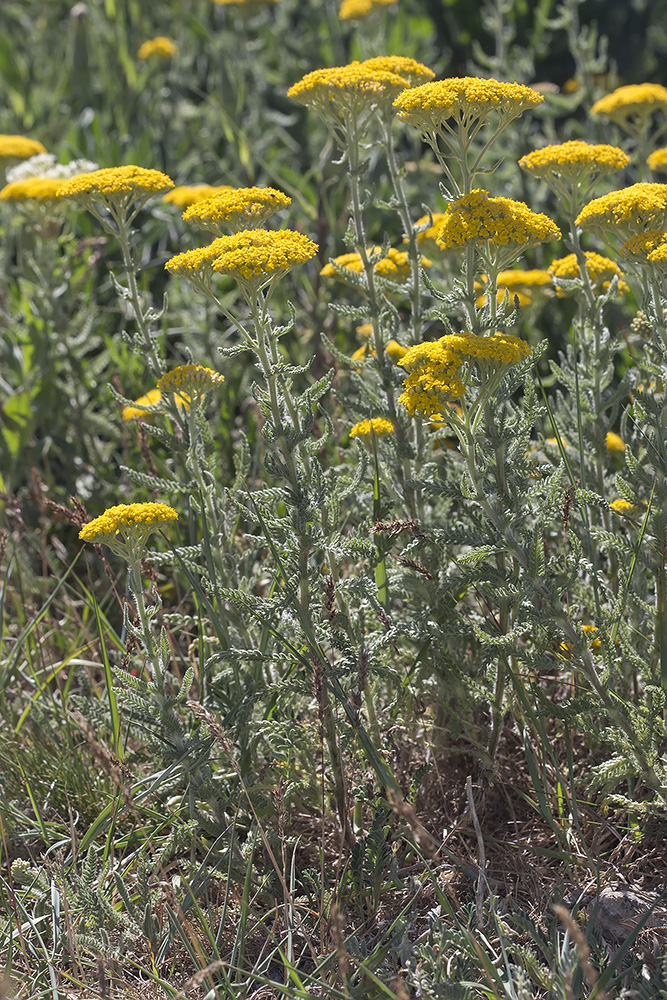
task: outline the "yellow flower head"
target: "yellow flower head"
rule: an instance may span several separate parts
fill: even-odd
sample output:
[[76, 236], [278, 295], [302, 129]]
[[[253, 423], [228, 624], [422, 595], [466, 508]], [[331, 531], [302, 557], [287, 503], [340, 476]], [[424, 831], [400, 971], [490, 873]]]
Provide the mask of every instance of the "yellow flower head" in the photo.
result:
[[364, 341], [368, 341], [373, 335], [373, 327], [371, 323], [364, 323], [357, 326], [355, 331], [359, 340]]
[[220, 386], [224, 380], [223, 375], [209, 368], [199, 365], [190, 364], [180, 366], [164, 374], [159, 380], [157, 386], [158, 391], [174, 394], [178, 406], [180, 400], [184, 400], [189, 403], [197, 400], [207, 393]]
[[[533, 294], [543, 292], [552, 285], [551, 276], [548, 271], [537, 269], [526, 270], [512, 269], [499, 272], [497, 278], [497, 296], [499, 305], [503, 300], [507, 290], [510, 295], [510, 300], [513, 305], [515, 297], [519, 299], [519, 305], [523, 307], [531, 304]], [[486, 300], [486, 286], [488, 279], [483, 275], [483, 283], [479, 285], [479, 290], [484, 290], [484, 294], [479, 297], [477, 301], [478, 306], [482, 306]]]
[[503, 120], [510, 120], [529, 108], [535, 107], [544, 101], [544, 97], [536, 91], [523, 85], [473, 77], [465, 77], [429, 82], [405, 91], [395, 98], [394, 104], [400, 118], [425, 132], [435, 132], [451, 118], [468, 123], [474, 120], [485, 118], [490, 112], [497, 112]]
[[63, 182], [59, 197], [75, 201], [92, 210], [93, 203], [100, 203], [110, 210], [125, 212], [132, 207], [133, 215], [154, 195], [174, 187], [173, 181], [166, 175], [156, 170], [130, 165], [118, 167], [106, 168], [77, 175]]
[[388, 106], [395, 97], [409, 85], [407, 79], [395, 73], [378, 69], [374, 70], [362, 63], [354, 62], [346, 66], [315, 70], [307, 74], [288, 90], [288, 97], [316, 112], [329, 124], [338, 124], [348, 116], [371, 112], [379, 106]]
[[403, 56], [381, 56], [364, 60], [361, 65], [374, 72], [378, 70], [395, 74], [406, 80], [409, 86], [413, 87], [434, 79], [435, 73], [428, 67], [412, 58]]
[[606, 116], [623, 125], [630, 119], [645, 118], [657, 110], [667, 111], [667, 88], [658, 84], [644, 83], [645, 84], [621, 86], [595, 103], [591, 109], [591, 114]]
[[145, 41], [140, 47], [137, 54], [138, 59], [144, 61], [153, 58], [168, 60], [174, 57], [178, 51], [176, 44], [170, 38], [163, 36], [159, 36], [152, 39]]
[[452, 351], [447, 350], [441, 341], [422, 343], [409, 348], [399, 363], [410, 373], [404, 382], [404, 391], [398, 398], [398, 402], [405, 407], [412, 416], [417, 413], [426, 417], [439, 417], [443, 412], [447, 412], [449, 402], [462, 397], [465, 391], [465, 387], [458, 374], [460, 363], [460, 356]]
[[502, 246], [509, 244], [527, 245], [561, 238], [560, 230], [546, 215], [533, 212], [523, 203], [502, 197], [490, 197], [486, 190], [477, 189], [451, 203], [444, 214], [444, 219], [438, 233], [438, 241], [445, 250], [483, 240]]
[[[408, 253], [394, 248], [389, 248], [387, 255], [378, 261], [374, 266], [375, 273], [386, 279], [400, 282], [406, 279], [410, 273], [410, 262]], [[349, 253], [333, 258], [334, 262], [338, 267], [347, 269], [360, 275], [363, 271], [363, 263], [359, 253]], [[343, 277], [332, 263], [327, 263], [319, 273], [326, 277]], [[431, 261], [426, 258], [421, 258], [421, 264], [426, 267], [431, 266]], [[375, 246], [371, 252], [375, 254], [380, 253], [382, 248]]]
[[23, 179], [10, 182], [0, 190], [0, 198], [7, 201], [15, 201], [22, 202], [28, 200], [43, 202], [51, 201], [57, 199], [64, 183], [63, 178], [43, 177], [28, 177]]
[[352, 427], [349, 433], [350, 439], [358, 436], [363, 437], [370, 437], [372, 433], [377, 436], [394, 433], [394, 426], [392, 422], [384, 418], [374, 418], [359, 422]]
[[557, 145], [549, 145], [528, 154], [519, 160], [519, 166], [538, 177], [550, 180], [555, 178], [571, 183], [577, 183], [586, 177], [599, 176], [613, 172], [626, 166], [629, 161], [628, 155], [619, 148], [605, 144], [592, 144], [582, 141], [570, 141]]
[[459, 358], [459, 365], [468, 360], [473, 360], [483, 364], [488, 364], [495, 368], [516, 365], [531, 354], [530, 345], [518, 338], [508, 334], [500, 333], [485, 337], [467, 333], [448, 335], [442, 337], [439, 342], [444, 348]]
[[618, 498], [610, 503], [610, 508], [621, 515], [628, 516], [633, 516], [641, 511], [642, 508], [622, 498]]
[[[145, 407], [154, 407], [161, 402], [162, 394], [159, 388], [155, 388], [150, 390], [144, 395], [135, 400], [133, 405], [124, 406], [121, 414], [124, 421], [146, 421], [150, 422], [155, 418], [155, 413], [151, 410], [146, 410]], [[179, 408], [189, 409], [190, 397], [182, 396], [176, 396], [176, 403]]]
[[46, 152], [45, 147], [38, 141], [19, 135], [0, 134], [0, 160], [7, 159], [25, 159]]
[[392, 5], [398, 0], [342, 0], [338, 15], [340, 20], [350, 21], [363, 19], [379, 8]]
[[207, 184], [200, 184], [196, 185], [185, 185], [175, 187], [164, 195], [162, 200], [168, 204], [172, 204], [178, 208], [185, 209], [198, 202], [223, 192], [232, 190], [231, 186], [227, 185], [215, 186]]
[[[608, 290], [614, 277], [619, 278], [617, 293], [622, 294], [630, 290], [628, 286], [622, 279], [624, 274], [617, 264], [608, 258], [593, 252], [586, 251], [585, 255], [586, 259], [586, 267], [591, 285], [594, 292], [599, 295]], [[550, 265], [549, 274], [556, 279], [575, 280], [581, 277], [577, 256], [573, 253], [555, 261]], [[555, 284], [557, 297], [562, 297], [568, 293], [556, 280]]]
[[159, 403], [161, 399], [161, 392], [156, 387], [134, 401], [134, 405], [128, 405], [123, 408], [122, 413], [122, 418], [124, 421], [137, 420], [144, 420], [152, 416], [151, 412], [142, 408], [144, 407], [153, 406]]
[[101, 515], [84, 526], [79, 533], [79, 538], [84, 541], [106, 544], [119, 553], [135, 559], [142, 551], [149, 536], [164, 525], [178, 518], [176, 511], [165, 503], [146, 503], [122, 504], [109, 508]]
[[623, 452], [626, 450], [626, 446], [622, 438], [617, 434], [613, 432], [607, 432], [605, 441], [608, 452]]
[[421, 250], [425, 250], [430, 254], [438, 256], [442, 255], [443, 251], [443, 246], [437, 241], [437, 236], [445, 218], [445, 213], [434, 213], [430, 215], [426, 215], [419, 218], [413, 227], [421, 230], [417, 235], [417, 241]]
[[244, 229], [260, 228], [272, 214], [288, 206], [292, 202], [288, 196], [273, 188], [249, 187], [250, 188], [230, 189], [194, 204], [186, 210], [183, 217], [186, 222], [192, 223], [205, 230], [220, 234], [224, 231], [238, 232]]
[[662, 173], [667, 172], [667, 147], [662, 147], [650, 154], [647, 160], [647, 164], [652, 171], [655, 172]]
[[398, 364], [405, 356], [408, 350], [408, 348], [400, 344], [396, 340], [392, 339], [385, 346], [385, 351], [387, 355], [393, 362]]
[[664, 228], [667, 224], [667, 184], [641, 182], [595, 199], [583, 208], [576, 220], [576, 224], [585, 230], [596, 232], [609, 232], [617, 235], [624, 240], [648, 229]]
[[277, 230], [253, 229], [220, 238], [219, 251], [211, 266], [214, 271], [228, 274], [238, 279], [248, 280], [257, 277], [269, 277], [278, 276], [285, 273], [295, 266], [304, 263], [317, 253], [319, 246], [303, 234], [292, 230]]

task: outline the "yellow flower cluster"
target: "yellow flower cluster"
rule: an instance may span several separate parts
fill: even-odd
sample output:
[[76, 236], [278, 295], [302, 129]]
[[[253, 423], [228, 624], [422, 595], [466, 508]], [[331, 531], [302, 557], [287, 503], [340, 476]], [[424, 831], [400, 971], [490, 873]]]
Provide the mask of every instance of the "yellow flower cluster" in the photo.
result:
[[663, 229], [654, 229], [645, 231], [634, 236], [627, 240], [621, 247], [619, 252], [621, 256], [638, 263], [646, 263], [651, 257], [652, 252], [663, 244], [667, 242], [667, 230]]
[[[409, 86], [413, 87], [434, 79], [435, 73], [428, 67], [412, 58], [403, 56], [383, 56], [365, 59], [361, 64], [365, 69], [374, 72], [380, 71], [395, 74], [406, 80]], [[397, 0], [391, 0], [392, 4]]]
[[178, 53], [178, 48], [171, 38], [163, 36], [159, 36], [152, 39], [145, 41], [140, 47], [137, 54], [138, 59], [144, 61], [153, 57], [166, 60], [173, 58]]
[[5, 159], [25, 159], [46, 152], [45, 147], [38, 141], [19, 135], [0, 134], [0, 160]]
[[161, 399], [161, 392], [156, 387], [134, 401], [134, 405], [128, 405], [122, 408], [122, 419], [125, 421], [149, 419], [152, 415], [150, 412], [141, 408], [158, 404]]
[[[624, 276], [623, 272], [615, 262], [606, 257], [593, 252], [586, 251], [586, 268], [593, 291], [598, 294], [608, 290], [614, 277], [618, 277], [618, 293], [622, 294], [630, 290], [628, 285], [622, 280]], [[581, 274], [576, 255], [572, 253], [555, 261], [550, 265], [549, 274], [556, 279], [574, 280], [580, 278]], [[567, 294], [565, 289], [556, 282], [556, 293], [560, 298]]]
[[[161, 402], [162, 397], [162, 393], [158, 387], [150, 390], [144, 395], [135, 400], [133, 405], [128, 405], [123, 407], [121, 415], [124, 421], [147, 421], [152, 422], [156, 414], [143, 408], [149, 406], [155, 406]], [[175, 396], [176, 404], [179, 409], [182, 408], [189, 409], [190, 397], [184, 393]]]
[[224, 380], [224, 376], [218, 372], [200, 365], [189, 364], [180, 366], [166, 373], [158, 380], [157, 387], [158, 391], [171, 393], [175, 395], [178, 404], [179, 399], [184, 399], [189, 402], [211, 391], [221, 385]]
[[19, 201], [32, 200], [43, 202], [56, 199], [60, 193], [64, 182], [62, 178], [42, 177], [29, 177], [13, 181], [3, 187], [0, 191], [0, 199], [7, 201]]
[[657, 84], [645, 83], [643, 84], [622, 86], [596, 102], [591, 109], [591, 114], [607, 116], [619, 121], [635, 116], [646, 116], [659, 109], [667, 110], [667, 88]]
[[197, 185], [184, 185], [175, 187], [164, 195], [162, 200], [168, 204], [173, 204], [176, 208], [185, 209], [202, 200], [210, 198], [223, 192], [232, 190], [232, 187], [228, 185], [214, 186], [207, 184], [199, 184]]
[[663, 267], [667, 264], [667, 242], [662, 242], [652, 251], [648, 255], [648, 261], [653, 264]]
[[447, 335], [441, 338], [439, 342], [447, 350], [451, 352], [460, 359], [459, 363], [472, 359], [479, 362], [491, 362], [494, 367], [516, 365], [531, 354], [530, 345], [516, 337], [503, 333], [497, 333], [491, 336], [483, 337], [467, 333]]
[[428, 248], [429, 252], [441, 253], [443, 248], [438, 242], [438, 235], [445, 218], [445, 213], [431, 213], [431, 216], [423, 216], [416, 221], [415, 225], [415, 229], [423, 226], [430, 222], [430, 225], [417, 234], [417, 243], [424, 249], [424, 245]]
[[393, 102], [401, 119], [427, 132], [435, 131], [450, 118], [468, 121], [486, 116], [489, 112], [496, 111], [505, 119], [516, 117], [527, 109], [537, 106], [544, 101], [544, 97], [536, 91], [523, 85], [473, 77], [464, 77], [426, 83], [401, 93]]
[[395, 73], [377, 69], [373, 70], [363, 63], [354, 62], [345, 66], [316, 70], [307, 74], [289, 89], [286, 96], [328, 118], [332, 113], [336, 116], [347, 111], [353, 113], [371, 109], [383, 103], [388, 104], [408, 86], [408, 80]]
[[667, 184], [641, 182], [595, 199], [583, 208], [576, 220], [576, 224], [584, 229], [595, 231], [611, 230], [624, 239], [648, 229], [663, 228], [667, 223]]
[[237, 278], [249, 279], [260, 276], [282, 274], [312, 258], [318, 252], [318, 245], [301, 233], [287, 229], [274, 231], [261, 229], [243, 231], [239, 233], [220, 238], [220, 251], [211, 266], [214, 271], [225, 273]]
[[399, 363], [406, 354], [409, 348], [402, 345], [392, 338], [385, 346], [385, 352], [390, 359], [395, 363]]
[[577, 140], [555, 145], [549, 145], [528, 154], [519, 160], [519, 166], [538, 177], [544, 178], [561, 177], [567, 180], [580, 180], [582, 176], [596, 174], [601, 175], [613, 172], [626, 166], [629, 161], [628, 155], [619, 148], [605, 144], [592, 144]]
[[[408, 253], [394, 248], [389, 248], [387, 255], [377, 262], [374, 266], [375, 273], [389, 280], [400, 281], [405, 279], [410, 274], [410, 262]], [[338, 267], [345, 268], [358, 274], [363, 273], [363, 263], [359, 253], [349, 253], [333, 258], [334, 262]], [[322, 269], [320, 275], [327, 277], [342, 277], [340, 273], [331, 263], [327, 263]], [[426, 267], [431, 266], [431, 261], [423, 257], [420, 264]], [[376, 254], [381, 252], [381, 247], [375, 247], [371, 252]]]
[[622, 498], [618, 498], [610, 503], [610, 508], [621, 515], [631, 516], [641, 511], [642, 508]]
[[613, 432], [607, 432], [605, 442], [607, 450], [611, 452], [623, 452], [627, 449], [625, 443], [619, 435]]
[[363, 19], [379, 8], [391, 5], [397, 2], [397, 0], [343, 0], [339, 9], [338, 15], [340, 20], [345, 20], [350, 21]]
[[79, 533], [79, 538], [84, 541], [128, 547], [133, 550], [143, 547], [146, 540], [152, 533], [163, 525], [178, 518], [176, 511], [165, 503], [135, 503], [130, 505], [122, 504], [109, 508], [101, 515], [84, 526]]
[[126, 196], [150, 196], [167, 190], [174, 187], [173, 181], [165, 174], [157, 170], [144, 168], [132, 165], [117, 167], [105, 168], [77, 175], [65, 181], [59, 193], [60, 197], [84, 202], [89, 199], [101, 201], [108, 204]]
[[412, 415], [418, 413], [425, 416], [439, 418], [449, 402], [463, 396], [465, 387], [458, 374], [460, 360], [458, 356], [445, 348], [441, 341], [421, 343], [409, 348], [399, 363], [403, 367], [410, 373], [404, 382], [404, 390], [397, 401]]
[[523, 203], [502, 197], [491, 197], [486, 190], [477, 189], [451, 203], [444, 214], [444, 219], [438, 233], [438, 242], [445, 249], [485, 240], [503, 246], [511, 243], [523, 245], [561, 238], [560, 230], [546, 215], [533, 212]]
[[292, 201], [288, 196], [273, 188], [250, 187], [237, 189], [231, 188], [206, 199], [198, 201], [186, 210], [183, 217], [186, 222], [193, 223], [203, 229], [217, 233], [224, 229], [238, 232], [244, 229], [259, 227], [273, 214], [289, 205]]
[[374, 434], [378, 436], [394, 432], [394, 426], [392, 422], [384, 418], [374, 418], [359, 422], [352, 427], [349, 433], [350, 439], [358, 436], [365, 437]]
[[647, 159], [647, 164], [652, 171], [662, 173], [667, 172], [667, 147], [662, 147], [651, 153]]
[[[499, 272], [497, 279], [497, 296], [499, 304], [504, 298], [506, 289], [509, 293], [513, 303], [514, 297], [518, 298], [520, 306], [528, 306], [532, 300], [532, 294], [552, 287], [551, 274], [547, 270], [535, 269], [527, 270], [513, 269]], [[489, 278], [482, 275], [483, 283], [479, 285], [479, 290], [484, 290]], [[483, 294], [477, 301], [478, 306], [483, 305], [487, 295]]]

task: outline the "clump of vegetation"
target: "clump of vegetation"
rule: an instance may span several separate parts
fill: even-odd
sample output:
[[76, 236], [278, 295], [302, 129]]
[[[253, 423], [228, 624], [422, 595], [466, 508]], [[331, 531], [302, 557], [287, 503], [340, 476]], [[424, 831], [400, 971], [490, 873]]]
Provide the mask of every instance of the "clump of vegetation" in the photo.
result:
[[[356, 1], [305, 12], [288, 1], [174, 3], [152, 11], [130, 3], [9, 11], [9, 46], [0, 57], [10, 103], [0, 111], [2, 286], [0, 617], [0, 937], [5, 991], [11, 996], [338, 998], [583, 998], [667, 996], [662, 874], [667, 786], [666, 750], [667, 262], [667, 89], [658, 81], [619, 82], [605, 36], [585, 20], [581, 0], [539, 6], [529, 27], [513, 0], [486, 3], [466, 63], [438, 52], [439, 20], [417, 4]], [[48, 37], [69, 18], [66, 64], [54, 65]], [[550, 46], [571, 61], [553, 57], [554, 82], [538, 82]], [[452, 2], [446, 15], [461, 28], [471, 12]], [[660, 35], [646, 34], [648, 72], [657, 49]]]

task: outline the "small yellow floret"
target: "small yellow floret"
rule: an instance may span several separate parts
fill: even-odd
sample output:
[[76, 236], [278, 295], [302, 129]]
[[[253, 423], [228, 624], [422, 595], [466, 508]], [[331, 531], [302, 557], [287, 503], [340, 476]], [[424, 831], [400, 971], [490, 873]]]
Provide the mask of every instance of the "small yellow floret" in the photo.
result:
[[623, 452], [627, 449], [625, 443], [619, 435], [613, 432], [607, 432], [605, 441], [608, 452]]
[[374, 418], [362, 421], [354, 425], [348, 434], [352, 438], [359, 436], [365, 437], [374, 434], [378, 436], [394, 432], [394, 426], [392, 422], [384, 418]]
[[608, 231], [616, 234], [625, 240], [648, 229], [664, 228], [667, 223], [667, 184], [641, 182], [595, 199], [583, 208], [576, 220], [576, 224], [585, 230], [598, 231]]
[[203, 200], [199, 200], [185, 211], [183, 217], [186, 222], [192, 223], [206, 230], [218, 233], [223, 229], [239, 232], [244, 229], [259, 228], [274, 213], [288, 206], [292, 202], [288, 196], [273, 188], [250, 187], [237, 189], [232, 188]]
[[560, 230], [546, 215], [533, 212], [523, 203], [502, 197], [491, 197], [486, 190], [477, 189], [451, 203], [444, 214], [444, 219], [438, 233], [438, 242], [446, 249], [484, 240], [503, 246], [509, 244], [527, 245], [561, 238]]
[[658, 110], [667, 110], [667, 88], [658, 84], [644, 83], [645, 84], [623, 86], [597, 101], [590, 110], [593, 115], [604, 115], [622, 123], [630, 117], [645, 117]]
[[213, 262], [225, 246], [224, 241], [227, 237], [220, 237], [205, 247], [195, 248], [172, 257], [165, 263], [165, 269], [174, 274], [178, 274], [196, 280], [210, 279]]
[[3, 187], [0, 191], [0, 199], [8, 201], [18, 201], [33, 200], [41, 202], [53, 200], [57, 198], [64, 183], [63, 178], [43, 177], [29, 177], [13, 181]]
[[45, 147], [38, 141], [19, 135], [0, 134], [0, 160], [5, 159], [25, 159], [46, 152]]
[[467, 122], [484, 117], [491, 112], [498, 112], [503, 120], [508, 120], [543, 102], [545, 98], [536, 91], [523, 85], [473, 77], [464, 77], [429, 82], [403, 92], [395, 99], [394, 104], [400, 118], [426, 132], [431, 132], [443, 126], [447, 120], [452, 118]]
[[166, 60], [173, 58], [178, 53], [178, 48], [171, 38], [163, 36], [158, 36], [144, 42], [140, 47], [137, 54], [138, 59], [144, 61], [153, 57]]

